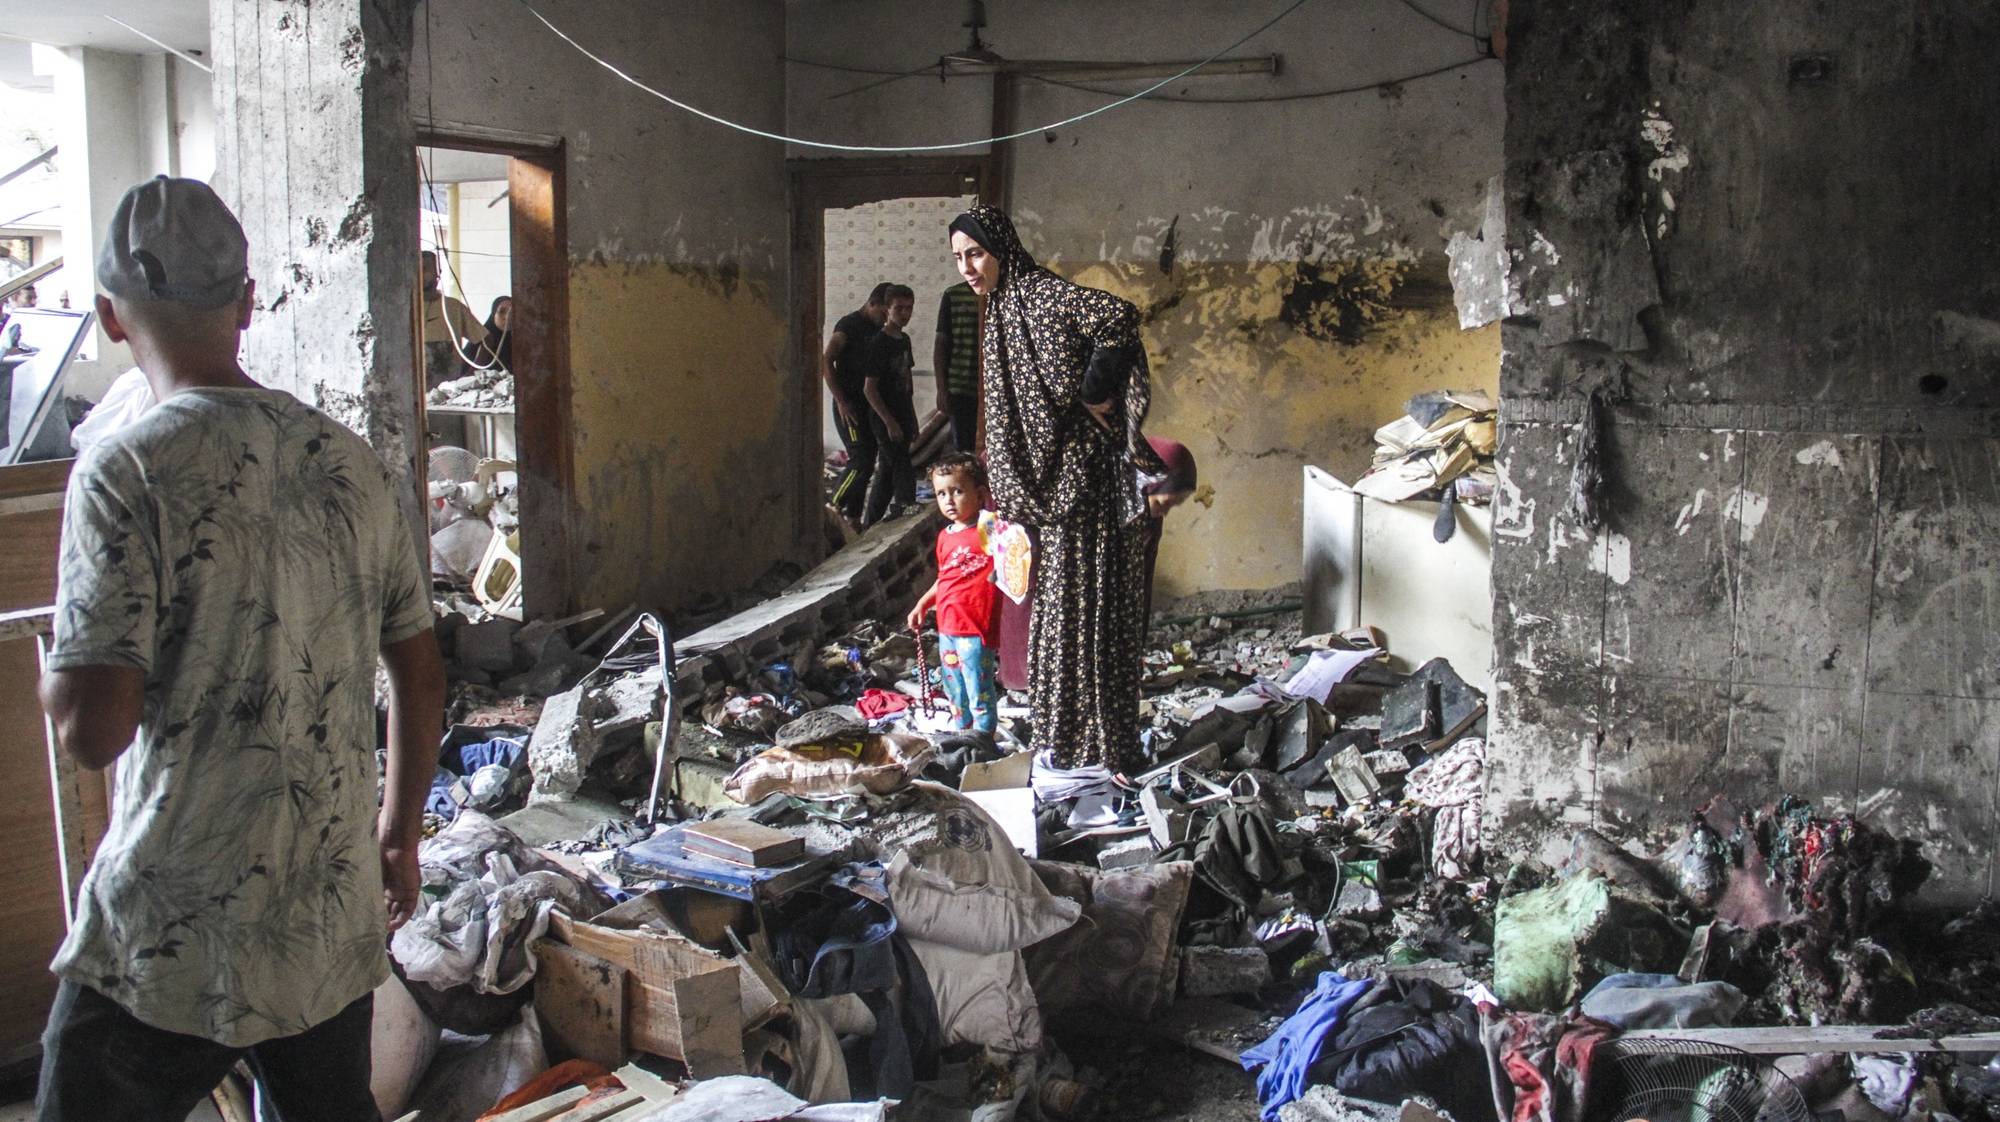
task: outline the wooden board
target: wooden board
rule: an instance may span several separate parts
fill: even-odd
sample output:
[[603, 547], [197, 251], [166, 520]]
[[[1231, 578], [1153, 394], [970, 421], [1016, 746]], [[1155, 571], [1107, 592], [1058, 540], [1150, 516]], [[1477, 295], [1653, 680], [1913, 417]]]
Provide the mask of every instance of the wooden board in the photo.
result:
[[0, 562], [0, 611], [42, 607], [54, 603], [63, 499], [73, 459], [0, 468]]
[[545, 1122], [569, 1110], [589, 1093], [586, 1088], [579, 1086], [565, 1089], [547, 1097], [516, 1108], [494, 1118], [488, 1122]]
[[599, 958], [545, 938], [536, 944], [535, 1006], [553, 1052], [593, 1062], [610, 1069], [622, 1064], [627, 1057], [625, 1013], [627, 971]]
[[1621, 1040], [1668, 1039], [1711, 1043], [1763, 1055], [1802, 1055], [1837, 1052], [1856, 1053], [1927, 1052], [1982, 1053], [2000, 1052], [2000, 1033], [1952, 1035], [1939, 1038], [1883, 1039], [1877, 1035], [1894, 1026], [1780, 1026], [1685, 1029], [1632, 1030], [1621, 1035]]
[[740, 986], [733, 968], [726, 973], [718, 971], [675, 979], [672, 986], [674, 1006], [673, 1023], [683, 1061], [696, 1079], [744, 1073], [743, 1025], [740, 1003]]

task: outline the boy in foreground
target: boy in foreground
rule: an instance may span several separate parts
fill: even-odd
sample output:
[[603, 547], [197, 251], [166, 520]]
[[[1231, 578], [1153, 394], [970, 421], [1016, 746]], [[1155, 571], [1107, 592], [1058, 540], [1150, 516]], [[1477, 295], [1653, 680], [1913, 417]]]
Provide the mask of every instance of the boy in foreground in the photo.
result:
[[941, 456], [931, 468], [931, 479], [939, 509], [952, 524], [939, 533], [936, 548], [938, 578], [919, 600], [907, 619], [912, 630], [920, 630], [927, 615], [936, 609], [942, 676], [957, 728], [993, 733], [997, 722], [995, 668], [998, 637], [998, 589], [994, 582], [994, 560], [988, 551], [978, 521], [989, 500], [984, 466], [968, 453], [956, 452]]

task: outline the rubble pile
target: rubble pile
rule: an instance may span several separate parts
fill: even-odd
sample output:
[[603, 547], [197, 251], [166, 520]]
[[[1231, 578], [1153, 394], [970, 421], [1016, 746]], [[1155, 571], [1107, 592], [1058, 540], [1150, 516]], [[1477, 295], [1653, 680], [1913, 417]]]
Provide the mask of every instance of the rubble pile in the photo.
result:
[[[1596, 1118], [1583, 1078], [1595, 1053], [1611, 1095], [1629, 1032], [1716, 1032], [1733, 1025], [1913, 1024], [1927, 1036], [1992, 1031], [2000, 971], [1992, 907], [1943, 923], [1912, 911], [1929, 866], [1914, 844], [1799, 803], [1696, 808], [1681, 839], [1651, 855], [1582, 829], [1556, 868], [1489, 853], [1481, 831], [1488, 698], [1445, 660], [1399, 660], [1376, 629], [1303, 635], [1294, 591], [1183, 602], [1163, 609], [1145, 659], [1143, 767], [1061, 769], [1027, 751], [1030, 712], [1012, 697], [994, 735], [954, 730], [933, 679], [935, 641], [867, 617], [779, 627], [727, 648], [590, 655], [597, 637], [569, 645], [577, 621], [523, 625], [464, 607], [444, 628], [461, 691], [434, 802], [438, 831], [423, 853], [431, 908], [398, 950], [398, 965], [418, 1034], [477, 1029], [543, 1077], [511, 1105], [560, 1104], [567, 1082], [631, 1104], [631, 1117], [886, 1117], [1045, 1118], [1140, 1117], [1159, 1090], [1133, 1066], [1178, 1045], [1240, 1064], [1234, 1097], [1254, 1096], [1264, 1118]], [[1820, 1060], [1812, 1102], [1859, 1098], [1890, 1118], [1991, 1118], [2000, 1069], [1941, 1051], [1912, 1061], [1862, 1054]], [[526, 842], [545, 807], [593, 807], [589, 825]], [[1070, 1063], [1080, 1057], [1126, 1047], [1110, 1073]]]
[[503, 367], [496, 364], [491, 369], [477, 370], [464, 377], [443, 382], [429, 392], [427, 399], [428, 405], [445, 408], [511, 410], [514, 406], [514, 379], [512, 374]]

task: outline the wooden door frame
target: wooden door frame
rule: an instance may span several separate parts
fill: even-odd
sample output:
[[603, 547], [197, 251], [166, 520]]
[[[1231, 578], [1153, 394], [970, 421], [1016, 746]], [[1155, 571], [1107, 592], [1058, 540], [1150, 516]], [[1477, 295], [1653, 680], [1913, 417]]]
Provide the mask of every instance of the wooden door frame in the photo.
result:
[[[524, 616], [529, 619], [570, 614], [577, 606], [570, 532], [574, 518], [574, 466], [566, 182], [566, 146], [562, 138], [417, 125], [416, 144], [509, 156], [510, 294], [514, 302], [512, 349], [515, 359], [515, 439], [523, 546]], [[423, 396], [420, 392], [418, 418], [421, 432]]]
[[995, 159], [985, 153], [952, 156], [885, 158], [788, 159], [791, 210], [790, 273], [795, 314], [792, 330], [794, 361], [803, 378], [795, 423], [799, 431], [795, 477], [795, 536], [809, 547], [813, 562], [820, 558], [824, 421], [820, 417], [828, 406], [818, 371], [824, 315], [824, 212], [830, 208], [843, 208], [900, 198], [972, 195], [992, 202], [1001, 188], [994, 175]]

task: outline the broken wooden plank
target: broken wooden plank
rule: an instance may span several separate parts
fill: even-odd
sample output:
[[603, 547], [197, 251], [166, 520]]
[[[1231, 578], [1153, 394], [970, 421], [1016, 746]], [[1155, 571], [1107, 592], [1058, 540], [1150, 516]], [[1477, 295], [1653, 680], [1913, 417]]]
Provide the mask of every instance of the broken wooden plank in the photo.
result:
[[565, 1089], [535, 1102], [521, 1106], [493, 1118], [488, 1122], [545, 1122], [569, 1110], [589, 1093], [587, 1088], [578, 1086]]
[[641, 1093], [650, 1103], [667, 1103], [679, 1095], [679, 1087], [635, 1063], [628, 1062], [613, 1073], [626, 1088]]
[[651, 1105], [641, 1093], [628, 1089], [617, 1094], [579, 1107], [561, 1116], [561, 1122], [602, 1122], [615, 1116], [622, 1116], [634, 1107], [647, 1108]]
[[613, 963], [545, 938], [536, 943], [535, 1006], [554, 1051], [596, 1063], [610, 1070], [623, 1062], [628, 1055], [625, 1020], [627, 971]]
[[1720, 1045], [1760, 1055], [1799, 1055], [1842, 1052], [1855, 1053], [1925, 1052], [1974, 1053], [2000, 1052], [2000, 1033], [1956, 1034], [1939, 1037], [1885, 1038], [1877, 1034], [1894, 1030], [1904, 1030], [1904, 1026], [1777, 1026], [1765, 1027], [1692, 1028], [1631, 1030], [1621, 1035], [1621, 1040], [1682, 1040]]
[[713, 972], [675, 979], [672, 984], [674, 1007], [672, 1024], [679, 1050], [678, 1056], [696, 1079], [744, 1073], [743, 1023], [738, 972], [733, 970]]

